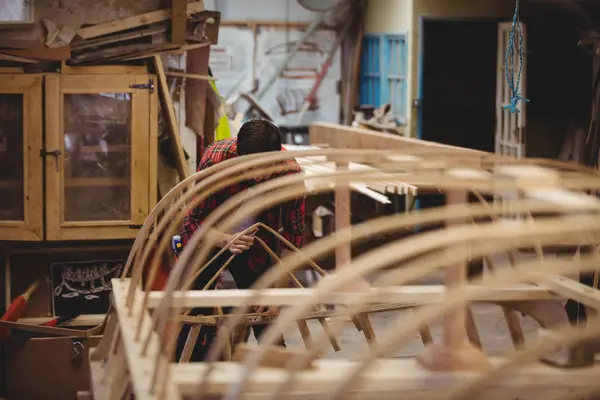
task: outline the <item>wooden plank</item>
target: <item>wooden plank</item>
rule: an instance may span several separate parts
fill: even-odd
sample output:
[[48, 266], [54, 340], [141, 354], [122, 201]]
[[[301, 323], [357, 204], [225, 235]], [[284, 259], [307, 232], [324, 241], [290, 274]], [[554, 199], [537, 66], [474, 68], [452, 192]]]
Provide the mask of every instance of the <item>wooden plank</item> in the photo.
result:
[[[151, 390], [154, 386], [154, 381], [157, 377], [152, 366], [156, 366], [157, 355], [160, 351], [161, 342], [159, 336], [153, 329], [151, 317], [147, 310], [142, 309], [142, 293], [137, 290], [136, 299], [133, 305], [133, 313], [127, 308], [126, 303], [130, 280], [112, 279], [113, 289], [113, 305], [118, 317], [120, 334], [135, 396], [140, 399], [157, 400], [162, 398], [171, 399], [179, 398], [177, 391], [172, 380], [163, 381], [162, 376], [158, 376], [162, 387], [157, 387], [158, 390]], [[136, 323], [141, 312], [142, 316], [140, 329], [141, 337], [150, 336], [147, 353], [142, 355], [143, 340], [137, 340]], [[159, 396], [162, 391], [166, 397]]]
[[163, 64], [160, 56], [156, 55], [154, 59], [158, 81], [159, 93], [162, 100], [162, 105], [166, 118], [169, 129], [170, 137], [175, 148], [176, 155], [175, 160], [179, 178], [182, 180], [186, 178], [187, 174], [187, 166], [184, 155], [179, 132], [179, 127], [175, 113], [169, 89], [167, 83]]
[[[126, 30], [135, 28], [142, 25], [146, 25], [167, 20], [172, 17], [172, 9], [164, 9], [142, 14], [115, 21], [103, 23], [77, 30], [77, 35], [84, 39], [88, 39]], [[187, 4], [187, 11], [186, 15], [190, 15], [196, 13], [204, 11], [204, 1], [197, 1]]]
[[133, 66], [135, 65], [110, 65], [88, 66], [70, 66], [63, 63], [61, 67], [61, 74], [76, 75], [127, 75], [148, 74], [148, 67], [144, 65]]
[[[246, 300], [254, 296], [256, 291], [250, 290], [215, 290], [213, 291], [199, 291], [175, 292], [173, 304], [177, 304], [184, 308], [230, 306], [237, 306], [244, 305]], [[468, 286], [468, 292], [474, 297], [474, 301], [493, 302], [522, 301], [546, 299], [551, 299], [555, 296], [547, 289], [531, 285], [515, 285], [511, 287], [491, 289], [475, 286]], [[418, 303], [427, 304], [437, 303], [445, 300], [446, 292], [444, 285], [414, 285], [402, 287], [383, 288], [378, 291], [386, 297], [386, 302], [414, 304]], [[316, 289], [309, 288], [299, 289], [266, 289], [257, 300], [257, 304], [268, 304], [285, 306], [302, 304], [308, 296], [313, 296]], [[344, 304], [351, 305], [361, 301], [361, 293], [347, 292], [332, 292], [322, 299], [324, 304]], [[164, 292], [151, 292], [149, 296], [149, 308], [156, 308], [162, 297]]]
[[[310, 22], [298, 21], [267, 20], [266, 20], [221, 20], [221, 26], [247, 28], [252, 29], [255, 27], [269, 27], [278, 28], [299, 29], [303, 29], [307, 28], [310, 24]], [[336, 30], [335, 26], [324, 23], [320, 23], [318, 29], [331, 30]]]
[[[261, 358], [260, 367], [277, 368], [285, 369], [287, 364], [292, 357], [304, 357], [309, 354], [305, 351], [294, 349], [283, 348], [278, 346], [270, 346], [267, 350], [266, 354]], [[234, 352], [233, 361], [241, 362], [257, 350], [256, 347], [250, 347], [245, 344], [240, 344]], [[308, 370], [315, 369], [314, 360], [317, 357], [313, 356], [312, 358], [305, 359], [303, 363], [299, 366], [299, 370]]]
[[186, 41], [187, 20], [186, 11], [186, 0], [172, 0], [172, 14], [171, 37], [171, 43], [176, 44], [183, 45]]
[[[396, 398], [422, 400], [447, 399], [449, 392], [471, 382], [474, 378], [474, 373], [469, 371], [454, 371], [450, 373], [438, 373], [425, 370], [413, 359], [379, 359], [365, 372], [360, 391], [362, 395], [354, 398]], [[566, 370], [535, 363], [520, 366], [511, 371], [506, 378], [499, 381], [491, 380], [486, 386], [484, 399], [493, 400], [516, 398], [527, 400], [540, 399], [543, 395], [553, 398], [560, 392], [566, 396], [576, 390], [597, 387], [596, 377], [600, 370], [600, 366], [594, 366], [589, 368]], [[293, 387], [296, 394], [300, 390], [305, 393], [332, 393], [340, 383], [340, 377], [346, 376], [360, 364], [356, 361], [325, 359], [313, 361], [317, 369], [300, 372]], [[221, 362], [213, 368], [205, 393], [213, 395], [222, 395], [233, 385], [240, 382], [245, 371], [244, 366], [237, 363]], [[250, 398], [263, 398], [261, 394], [272, 393], [288, 380], [289, 372], [268, 368], [260, 368], [253, 373], [245, 393]], [[191, 396], [198, 392], [198, 376], [203, 376], [209, 365], [202, 363], [187, 363], [173, 366], [171, 375], [182, 397]], [[490, 362], [497, 368], [507, 360], [493, 356]], [[291, 398], [301, 398], [300, 394]]]
[[3, 49], [2, 53], [18, 57], [22, 57], [26, 58], [35, 59], [52, 60], [61, 61], [69, 59], [71, 54], [70, 50], [70, 46], [60, 46], [62, 47], [48, 48], [42, 48], [20, 49]]
[[149, 58], [169, 52], [178, 50], [180, 47], [176, 45], [169, 43], [164, 43], [160, 44], [155, 44], [147, 50], [139, 51], [109, 58], [108, 61], [120, 61], [118, 62], [126, 61], [130, 61]]
[[86, 40], [71, 44], [71, 51], [78, 51], [90, 48], [102, 46], [113, 43], [137, 39], [165, 32], [167, 28], [166, 24], [161, 26], [150, 27], [146, 29], [138, 30], [117, 35], [113, 35], [106, 37], [102, 37], [92, 40]]
[[[61, 327], [71, 327], [92, 326], [96, 326], [102, 324], [105, 318], [105, 314], [90, 314], [88, 315], [82, 315], [78, 316], [73, 319], [68, 321], [61, 325]], [[34, 325], [39, 325], [47, 322], [53, 318], [49, 317], [36, 317], [34, 318], [20, 318], [17, 322], [25, 324]]]
[[574, 280], [562, 276], [554, 275], [548, 275], [536, 274], [536, 277], [535, 281], [562, 296], [566, 298], [571, 299], [595, 310], [600, 310], [600, 291], [591, 287], [582, 284]]
[[26, 40], [22, 40], [3, 37], [5, 38], [0, 38], [0, 48], [21, 49], [46, 49], [46, 46], [39, 42]]
[[[176, 318], [177, 322], [186, 324], [219, 325], [228, 319], [234, 316], [234, 314], [224, 314], [222, 315], [183, 316]], [[415, 303], [404, 303], [400, 304], [379, 304], [367, 307], [364, 312], [369, 314], [404, 310], [419, 306]], [[344, 318], [343, 312], [332, 310], [325, 310], [321, 311], [316, 311], [300, 316], [297, 322], [320, 319], [326, 319]], [[267, 323], [277, 318], [277, 316], [268, 314], [246, 314], [244, 325], [258, 325]]]
[[37, 64], [38, 60], [33, 59], [29, 58], [20, 57], [8, 54], [0, 53], [0, 61], [10, 61], [15, 62], [26, 63]]
[[20, 74], [24, 73], [24, 69], [21, 67], [0, 67], [0, 74]]
[[189, 79], [194, 79], [208, 81], [216, 81], [216, 78], [206, 75], [188, 73], [172, 71], [167, 71], [165, 74], [166, 76], [181, 77]]
[[[205, 146], [205, 142], [206, 106], [207, 98], [206, 94], [209, 86], [208, 82], [197, 80], [190, 80], [186, 82], [185, 95], [186, 95], [185, 108], [185, 126], [197, 134], [197, 151], [199, 155]], [[208, 75], [209, 63], [210, 47], [204, 47], [187, 52], [186, 63], [186, 72], [202, 75]]]
[[469, 156], [489, 156], [490, 153], [428, 141], [410, 138], [391, 134], [346, 126], [330, 123], [316, 123], [309, 126], [310, 143], [327, 143], [331, 148], [350, 149], [371, 149], [392, 150], [396, 149], [410, 151], [410, 150], [425, 149], [453, 152], [459, 152]]
[[133, 44], [129, 44], [113, 47], [108, 47], [95, 51], [82, 53], [82, 54], [72, 57], [72, 64], [80, 64], [86, 62], [90, 62], [99, 61], [103, 62], [120, 57], [133, 55], [131, 53], [138, 53], [142, 52], [155, 51], [163, 46], [159, 44], [145, 43], [137, 43]]
[[12, 329], [17, 329], [31, 332], [61, 336], [80, 337], [90, 337], [99, 334], [101, 330], [101, 327], [96, 327], [89, 330], [69, 329], [71, 328], [54, 327], [39, 325], [24, 324], [19, 322], [0, 321], [0, 326], [4, 325]]

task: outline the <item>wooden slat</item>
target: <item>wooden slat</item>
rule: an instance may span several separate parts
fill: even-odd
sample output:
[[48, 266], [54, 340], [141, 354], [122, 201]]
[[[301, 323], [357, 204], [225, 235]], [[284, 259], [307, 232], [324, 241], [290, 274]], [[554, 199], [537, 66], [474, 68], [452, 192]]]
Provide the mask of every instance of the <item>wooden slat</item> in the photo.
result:
[[24, 63], [29, 63], [34, 64], [38, 63], [38, 60], [16, 56], [8, 54], [0, 53], [0, 61], [8, 61]]
[[536, 274], [536, 282], [549, 288], [549, 289], [566, 298], [574, 300], [585, 305], [595, 310], [600, 310], [600, 291], [591, 287], [582, 284], [566, 277], [555, 275], [548, 275]]
[[433, 142], [416, 139], [380, 132], [329, 123], [317, 123], [309, 125], [310, 144], [317, 143], [327, 143], [331, 148], [350, 149], [357, 149], [406, 150], [427, 149], [452, 152], [458, 152], [470, 156], [487, 156], [491, 153]]
[[187, 25], [186, 8], [186, 0], [172, 0], [172, 15], [171, 38], [171, 42], [175, 44], [183, 45], [186, 41], [186, 29]]
[[195, 74], [189, 73], [179, 72], [173, 71], [169, 71], [165, 74], [166, 76], [181, 77], [189, 79], [193, 79], [209, 81], [214, 81], [217, 80], [213, 77], [206, 75]]
[[[119, 20], [99, 24], [77, 30], [77, 35], [84, 39], [88, 39], [126, 30], [135, 28], [137, 27], [167, 20], [172, 17], [172, 9], [163, 9], [134, 16]], [[187, 4], [187, 15], [204, 11], [204, 1], [198, 1]]]
[[169, 127], [168, 131], [176, 152], [175, 157], [177, 171], [180, 179], [182, 180], [186, 178], [187, 174], [187, 167], [179, 133], [179, 127], [167, 83], [163, 64], [160, 56], [156, 55], [154, 57], [154, 61], [156, 68], [156, 72], [158, 79], [159, 93], [161, 97], [163, 110]]
[[60, 61], [66, 60], [70, 58], [70, 46], [60, 46], [62, 47], [48, 48], [40, 48], [18, 49], [6, 49], [2, 50], [3, 53], [14, 56], [35, 59], [53, 60]]
[[150, 27], [146, 29], [138, 30], [117, 35], [112, 35], [107, 37], [103, 37], [92, 40], [86, 40], [71, 44], [72, 51], [78, 51], [86, 49], [105, 45], [113, 43], [141, 38], [164, 32], [168, 29], [166, 25], [161, 25], [163, 26]]
[[[255, 296], [255, 290], [216, 290], [214, 291], [197, 291], [175, 292], [173, 304], [177, 304], [184, 308], [228, 306], [239, 306], [244, 305], [246, 300]], [[547, 289], [531, 285], [517, 285], [499, 289], [492, 289], [475, 286], [468, 286], [468, 292], [475, 297], [473, 301], [495, 302], [551, 299], [555, 296]], [[446, 292], [444, 285], [416, 285], [381, 289], [380, 291], [385, 297], [387, 302], [413, 304], [417, 303], [430, 304], [445, 300]], [[295, 305], [302, 304], [308, 296], [313, 296], [316, 289], [307, 288], [303, 289], [265, 289], [257, 300], [257, 304], [288, 305]], [[356, 304], [362, 297], [352, 292], [331, 292], [321, 300], [326, 304]], [[163, 292], [150, 292], [148, 307], [155, 308], [163, 298]]]
[[[448, 373], [427, 371], [413, 359], [378, 359], [364, 374], [360, 392], [355, 398], [366, 398], [426, 400], [448, 399], [449, 391], [467, 384], [474, 379], [474, 373], [470, 371], [455, 371]], [[500, 381], [490, 380], [485, 386], [485, 396], [477, 397], [492, 400], [519, 398], [525, 400], [544, 398], [563, 398], [556, 395], [562, 393], [566, 398], [576, 390], [597, 387], [596, 378], [600, 370], [600, 366], [570, 370], [555, 368], [539, 364], [525, 364], [509, 372], [507, 377]], [[179, 364], [172, 367], [171, 375], [182, 397], [197, 394], [199, 377], [204, 375], [207, 368], [214, 368], [205, 391], [215, 396], [226, 393], [227, 389], [240, 382], [245, 372], [243, 365], [231, 362], [209, 367], [207, 363], [193, 363]], [[315, 370], [302, 371], [294, 385], [295, 393], [332, 393], [340, 383], [340, 377], [345, 377], [359, 365], [357, 361], [325, 359], [314, 361]], [[271, 393], [289, 380], [289, 372], [268, 368], [259, 368], [253, 373], [245, 393], [248, 397], [263, 398], [260, 394]], [[498, 367], [507, 360], [495, 357], [489, 359], [494, 367]]]

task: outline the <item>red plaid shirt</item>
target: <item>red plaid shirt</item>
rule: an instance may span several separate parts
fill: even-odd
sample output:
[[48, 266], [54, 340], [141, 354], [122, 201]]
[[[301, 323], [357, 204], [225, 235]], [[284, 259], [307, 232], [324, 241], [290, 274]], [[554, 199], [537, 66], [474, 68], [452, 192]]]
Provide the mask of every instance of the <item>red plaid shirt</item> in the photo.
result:
[[[255, 220], [261, 222], [277, 231], [281, 225], [283, 229], [282, 235], [297, 247], [301, 248], [305, 241], [304, 223], [305, 213], [305, 196], [274, 207], [263, 212]], [[184, 246], [194, 233], [202, 224], [209, 214], [228, 199], [242, 191], [257, 184], [254, 180], [240, 182], [224, 189], [206, 198], [193, 210], [185, 217], [181, 234]], [[215, 142], [205, 149], [198, 167], [198, 172], [222, 161], [237, 157], [237, 142], [236, 137]], [[270, 258], [267, 252], [259, 245], [255, 244], [248, 250], [250, 254], [248, 267], [253, 270], [258, 269], [267, 269]], [[270, 232], [260, 228], [256, 235], [262, 239], [271, 249], [277, 249], [278, 241]], [[295, 168], [274, 174], [272, 178], [299, 173], [300, 169], [294, 159], [287, 162]]]

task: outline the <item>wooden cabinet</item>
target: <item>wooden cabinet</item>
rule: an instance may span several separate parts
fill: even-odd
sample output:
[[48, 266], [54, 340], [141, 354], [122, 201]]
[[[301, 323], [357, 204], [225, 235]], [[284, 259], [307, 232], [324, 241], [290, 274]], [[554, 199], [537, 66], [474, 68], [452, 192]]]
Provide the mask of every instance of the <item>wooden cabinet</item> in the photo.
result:
[[[14, 104], [10, 115], [16, 115], [22, 109], [21, 130], [10, 128], [6, 146], [13, 157], [0, 157], [0, 161], [23, 167], [8, 169], [15, 172], [12, 177], [0, 169], [0, 189], [10, 193], [11, 197], [0, 196], [0, 211], [0, 225], [0, 240], [41, 240], [43, 231], [47, 240], [85, 240], [134, 238], [156, 200], [157, 102], [153, 76], [145, 74], [121, 75], [75, 75], [50, 74], [43, 76], [22, 76], [0, 77], [0, 114], [4, 96], [11, 94], [8, 82], [14, 80], [15, 94], [23, 97], [21, 108]], [[44, 119], [41, 111], [42, 95], [42, 77], [44, 82]], [[42, 142], [42, 120], [44, 125], [45, 136]], [[22, 157], [15, 151], [24, 148]], [[2, 202], [8, 203], [13, 208], [3, 206]], [[0, 147], [3, 135], [0, 127]], [[22, 80], [22, 86], [15, 85]], [[20, 184], [24, 189], [17, 190]]]
[[32, 241], [43, 239], [43, 196], [42, 165], [40, 154], [43, 139], [42, 88], [43, 77], [39, 75], [0, 75], [0, 239]]

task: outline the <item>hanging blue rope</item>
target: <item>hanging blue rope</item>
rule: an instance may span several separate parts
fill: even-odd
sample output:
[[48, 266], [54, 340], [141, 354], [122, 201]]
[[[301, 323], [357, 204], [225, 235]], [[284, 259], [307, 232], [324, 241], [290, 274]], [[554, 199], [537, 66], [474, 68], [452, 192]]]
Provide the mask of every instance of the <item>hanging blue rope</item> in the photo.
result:
[[[519, 16], [520, 0], [516, 0], [516, 6], [507, 48], [505, 58], [505, 75], [511, 94], [510, 104], [505, 105], [504, 108], [508, 110], [512, 113], [517, 113], [520, 111], [517, 107], [519, 101], [529, 102], [529, 100], [522, 97], [520, 91], [521, 78], [523, 67], [523, 38]], [[515, 79], [515, 37], [518, 33], [519, 40], [517, 52], [519, 59], [519, 69]]]

